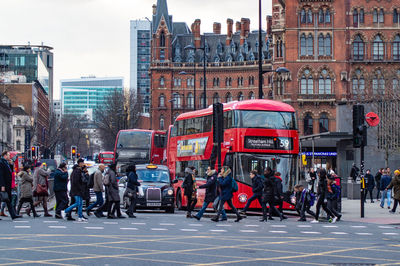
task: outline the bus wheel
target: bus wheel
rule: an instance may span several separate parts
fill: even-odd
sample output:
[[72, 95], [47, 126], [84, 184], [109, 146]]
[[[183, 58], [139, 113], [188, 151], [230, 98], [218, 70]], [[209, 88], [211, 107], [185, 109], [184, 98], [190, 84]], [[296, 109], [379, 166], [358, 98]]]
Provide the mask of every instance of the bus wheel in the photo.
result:
[[177, 194], [176, 201], [176, 206], [178, 210], [182, 210], [182, 198], [180, 190], [179, 190]]
[[166, 213], [173, 213], [171, 214], [175, 213], [175, 207], [173, 206], [171, 207], [170, 207], [166, 209]]

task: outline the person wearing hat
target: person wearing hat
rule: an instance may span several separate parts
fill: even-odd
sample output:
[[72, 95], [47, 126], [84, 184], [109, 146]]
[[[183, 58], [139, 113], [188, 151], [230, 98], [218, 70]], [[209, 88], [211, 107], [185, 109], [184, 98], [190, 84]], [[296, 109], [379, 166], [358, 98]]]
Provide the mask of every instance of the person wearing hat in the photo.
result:
[[391, 190], [393, 187], [393, 194], [394, 202], [392, 210], [388, 211], [393, 214], [394, 214], [398, 205], [400, 201], [400, 172], [399, 170], [395, 170], [394, 173], [395, 176], [394, 177], [389, 185], [386, 189], [387, 190]]
[[[47, 207], [48, 195], [48, 189], [49, 185], [48, 183], [48, 179], [50, 175], [48, 171], [45, 170], [46, 164], [47, 163], [37, 163], [33, 178], [34, 178], [33, 185], [34, 190], [33, 192], [33, 196], [37, 197], [37, 201], [33, 204], [36, 208], [41, 202], [44, 210], [44, 217], [51, 217], [53, 216], [49, 214]], [[26, 211], [29, 217], [31, 209], [29, 207]]]

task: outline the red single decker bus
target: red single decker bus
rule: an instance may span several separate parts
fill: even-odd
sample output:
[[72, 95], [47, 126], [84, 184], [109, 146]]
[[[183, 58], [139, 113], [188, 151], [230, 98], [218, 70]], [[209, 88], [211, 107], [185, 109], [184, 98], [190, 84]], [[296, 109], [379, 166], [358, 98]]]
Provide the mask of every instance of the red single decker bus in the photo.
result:
[[[299, 138], [294, 107], [281, 102], [269, 100], [246, 100], [232, 102], [224, 104], [224, 141], [222, 145], [222, 164], [230, 166], [233, 172], [233, 176], [239, 185], [239, 191], [234, 193], [233, 202], [237, 208], [243, 208], [252, 194], [250, 171], [255, 170], [262, 175], [264, 170], [268, 166], [281, 173], [283, 188], [286, 193], [284, 207], [291, 209], [295, 208], [290, 204], [290, 191], [292, 191], [295, 182], [297, 159], [299, 152]], [[171, 131], [168, 146], [168, 166], [172, 175], [178, 179], [182, 180], [185, 168], [192, 165], [198, 170], [199, 184], [204, 181], [200, 179], [205, 176], [206, 168], [211, 164], [216, 165], [217, 150], [213, 147], [212, 116], [213, 109], [210, 107], [202, 110], [185, 113], [178, 116]], [[186, 206], [186, 201], [180, 186], [182, 182], [178, 182], [175, 186], [177, 207]], [[199, 188], [197, 206], [201, 206], [204, 195], [204, 190]], [[257, 201], [253, 201], [250, 208], [262, 208]]]
[[118, 165], [127, 165], [131, 163], [140, 164], [165, 164], [166, 160], [166, 132], [160, 131], [137, 129], [131, 129], [127, 130], [121, 130], [118, 134], [115, 143], [115, 147], [114, 151], [115, 161]]

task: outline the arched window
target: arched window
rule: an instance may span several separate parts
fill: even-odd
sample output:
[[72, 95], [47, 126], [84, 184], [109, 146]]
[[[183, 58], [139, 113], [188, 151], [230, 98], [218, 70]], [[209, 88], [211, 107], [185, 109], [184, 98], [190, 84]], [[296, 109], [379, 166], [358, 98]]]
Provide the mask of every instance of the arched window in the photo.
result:
[[325, 23], [331, 23], [331, 16], [330, 11], [328, 8], [325, 12]]
[[324, 23], [325, 19], [324, 12], [322, 8], [320, 10], [319, 8], [318, 16], [319, 20], [318, 18], [319, 23]]
[[384, 23], [384, 10], [382, 9], [374, 9], [373, 12], [373, 23]]
[[364, 60], [364, 43], [360, 35], [357, 35], [354, 40], [353, 43], [352, 47], [353, 59], [359, 61]]
[[301, 56], [308, 56], [313, 55], [313, 36], [310, 34], [307, 36], [303, 33], [300, 38], [300, 52]]
[[165, 128], [165, 119], [163, 115], [161, 115], [159, 121], [159, 128], [160, 130], [164, 130]]
[[326, 113], [322, 113], [319, 119], [319, 133], [321, 133], [328, 132], [329, 130], [329, 121], [328, 117]]
[[219, 78], [214, 78], [213, 81], [213, 86], [215, 87], [219, 87], [219, 80], [220, 82]]
[[318, 17], [318, 21], [320, 24], [325, 23], [329, 23], [331, 22], [331, 18], [330, 11], [329, 9], [324, 10], [322, 7], [320, 10], [319, 8]]
[[393, 60], [400, 60], [400, 35], [396, 35], [393, 42], [392, 48]]
[[254, 85], [254, 78], [255, 77], [251, 76], [249, 78], [249, 85], [252, 86]]
[[215, 103], [219, 103], [220, 101], [219, 94], [218, 93], [214, 93], [213, 97], [213, 101], [214, 105]]
[[241, 101], [245, 100], [244, 99], [243, 93], [241, 92], [239, 92], [238, 96], [238, 100]]
[[243, 86], [243, 77], [238, 77], [237, 82], [237, 83], [239, 87], [242, 86]]
[[181, 97], [179, 93], [173, 93], [173, 108], [181, 108]]
[[365, 89], [365, 80], [363, 74], [360, 69], [357, 69], [354, 74], [352, 80], [352, 91], [354, 95], [359, 94], [364, 95]]
[[399, 24], [400, 22], [400, 16], [399, 11], [398, 9], [394, 9], [393, 12], [393, 23], [395, 24]]
[[311, 33], [310, 33], [307, 38], [307, 42], [306, 40], [307, 46], [307, 55], [311, 55], [315, 54], [313, 52], [313, 37]]
[[313, 15], [311, 9], [308, 9], [307, 14], [307, 23], [311, 24], [312, 22], [313, 24]]
[[321, 33], [318, 38], [319, 50], [319, 55], [322, 56], [330, 56], [331, 54], [331, 38], [330, 34], [328, 34], [325, 36]]
[[360, 9], [359, 16], [359, 23], [364, 24], [364, 9]]
[[159, 107], [165, 107], [165, 95], [163, 94], [162, 93], [159, 97]]
[[312, 135], [313, 133], [313, 119], [311, 115], [312, 114], [307, 113], [304, 118], [303, 120], [304, 128], [304, 135]]
[[310, 70], [308, 69], [306, 69], [303, 74], [301, 78], [301, 94], [313, 94], [313, 78]]
[[165, 78], [162, 76], [160, 79], [160, 87], [164, 87], [165, 85]]
[[194, 107], [194, 97], [192, 93], [188, 93], [187, 100], [187, 106], [189, 109], [193, 109]]
[[327, 34], [325, 38], [325, 54], [326, 56], [330, 56], [331, 54], [331, 38], [330, 34]]
[[203, 92], [200, 96], [199, 100], [200, 104], [200, 108], [203, 108], [206, 104], [207, 106], [207, 98], [206, 100]]
[[301, 19], [301, 23], [306, 23], [306, 12], [304, 8], [302, 10], [301, 8], [301, 13], [300, 14], [301, 18], [299, 19]]
[[381, 70], [377, 70], [374, 74], [372, 82], [373, 94], [376, 95], [378, 94], [381, 95], [385, 94], [385, 80], [383, 74]]
[[250, 92], [249, 95], [249, 99], [251, 100], [255, 99], [255, 95], [254, 92]]
[[226, 95], [226, 103], [233, 101], [232, 100], [232, 94], [228, 92]]
[[332, 81], [330, 76], [327, 70], [325, 68], [321, 73], [319, 77], [319, 94], [332, 94]]
[[374, 40], [373, 43], [373, 59], [376, 60], [383, 60], [384, 56], [384, 43], [380, 35], [377, 35]]
[[165, 34], [163, 30], [160, 35], [160, 47], [165, 47]]
[[353, 25], [356, 27], [358, 27], [359, 19], [359, 17], [357, 9], [354, 9], [353, 12]]

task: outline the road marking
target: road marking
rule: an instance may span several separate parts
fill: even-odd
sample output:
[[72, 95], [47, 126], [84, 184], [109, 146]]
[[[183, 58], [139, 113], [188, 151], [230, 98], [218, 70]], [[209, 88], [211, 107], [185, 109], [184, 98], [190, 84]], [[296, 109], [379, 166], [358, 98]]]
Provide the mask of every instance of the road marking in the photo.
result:
[[146, 223], [130, 223], [133, 225], [146, 225]]
[[115, 225], [119, 223], [117, 222], [102, 222], [105, 224], [110, 224]]
[[64, 226], [48, 226], [49, 228], [54, 229], [65, 229], [68, 227]]
[[301, 231], [301, 233], [306, 234], [322, 234], [320, 232], [310, 231]]
[[278, 228], [284, 228], [288, 226], [286, 225], [271, 225], [271, 227]]
[[120, 230], [139, 230], [136, 228], [120, 228]]
[[271, 233], [287, 233], [287, 231], [268, 231]]
[[204, 225], [200, 224], [189, 224], [189, 226], [193, 226], [200, 227]]
[[397, 233], [382, 233], [385, 235], [400, 235]]
[[15, 223], [29, 223], [29, 221], [12, 221]]
[[169, 229], [163, 228], [151, 228], [152, 231], [166, 231]]
[[210, 232], [227, 232], [227, 230], [219, 230], [213, 229], [215, 230], [210, 230]]
[[340, 235], [345, 235], [349, 233], [344, 232], [330, 232], [333, 234]]
[[379, 228], [386, 229], [394, 229], [394, 227], [390, 226], [378, 226]]
[[338, 228], [338, 226], [334, 225], [325, 225], [322, 227], [327, 228]]
[[366, 226], [350, 226], [353, 228], [366, 228]]
[[76, 221], [72, 222], [75, 224], [85, 224], [89, 222], [87, 221], [83, 222], [82, 220], [82, 222]]
[[240, 230], [240, 232], [247, 233], [256, 233], [259, 231], [251, 230]]
[[309, 225], [297, 225], [297, 227], [302, 228], [310, 228], [313, 226]]
[[94, 230], [102, 230], [105, 228], [103, 227], [84, 227], [85, 229]]
[[59, 223], [59, 221], [43, 221], [43, 223]]
[[233, 225], [225, 224], [218, 224], [215, 226], [220, 227], [230, 227]]
[[360, 232], [355, 234], [360, 235], [369, 235], [367, 236], [372, 235], [374, 234], [370, 233], [366, 233]]
[[160, 226], [174, 226], [177, 224], [169, 223], [160, 223]]
[[199, 230], [195, 229], [180, 229], [181, 231], [188, 232], [196, 232]]
[[14, 226], [14, 228], [21, 229], [27, 229], [32, 227], [30, 226]]
[[245, 227], [259, 227], [259, 225], [245, 225]]

